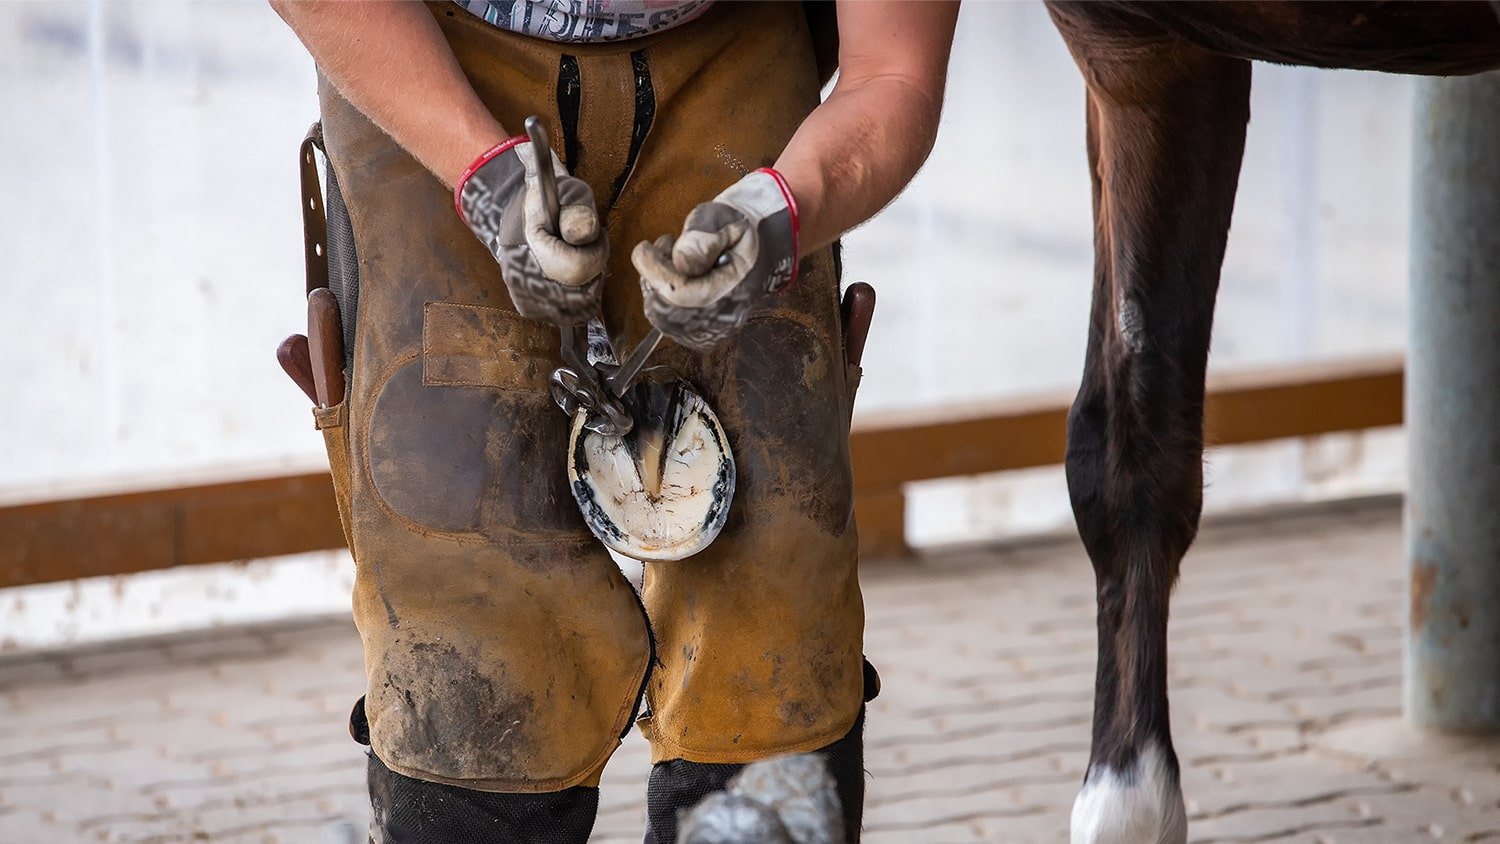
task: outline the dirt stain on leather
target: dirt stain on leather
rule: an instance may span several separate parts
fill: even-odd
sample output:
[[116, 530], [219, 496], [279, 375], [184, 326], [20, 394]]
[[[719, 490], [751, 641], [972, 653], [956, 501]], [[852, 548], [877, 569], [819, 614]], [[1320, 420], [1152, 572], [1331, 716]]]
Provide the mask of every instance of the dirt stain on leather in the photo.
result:
[[[760, 513], [777, 498], [784, 499], [830, 535], [841, 536], [848, 524], [853, 498], [846, 438], [839, 436], [809, 436], [809, 432], [843, 432], [845, 407], [842, 384], [829, 364], [830, 347], [818, 333], [794, 318], [765, 318], [750, 321], [737, 343], [733, 365], [732, 402], [716, 410], [731, 423], [744, 419], [756, 419], [755, 447], [735, 447], [743, 488], [758, 501], [745, 501]], [[806, 349], [801, 358], [800, 377], [789, 384], [785, 375], [787, 349]]]
[[448, 772], [459, 778], [493, 776], [493, 772], [516, 770], [520, 761], [534, 758], [539, 749], [531, 746], [531, 738], [524, 726], [533, 719], [536, 705], [532, 696], [504, 683], [504, 678], [480, 672], [471, 659], [450, 643], [439, 642], [414, 642], [396, 662], [411, 661], [407, 666], [391, 665], [389, 691], [398, 700], [391, 702], [408, 710], [408, 717], [397, 719], [399, 733], [386, 737], [386, 749], [411, 767]]

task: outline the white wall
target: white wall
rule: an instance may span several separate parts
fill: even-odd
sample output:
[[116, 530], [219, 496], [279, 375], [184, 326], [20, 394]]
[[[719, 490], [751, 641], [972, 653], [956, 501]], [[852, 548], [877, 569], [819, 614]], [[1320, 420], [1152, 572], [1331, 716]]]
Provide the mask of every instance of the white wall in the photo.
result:
[[0, 373], [8, 398], [0, 411], [0, 487], [44, 496], [61, 485], [117, 483], [238, 464], [305, 463], [318, 457], [308, 410], [272, 360], [277, 342], [304, 323], [295, 146], [316, 113], [313, 71], [294, 38], [264, 3], [163, 2], [0, 3], [0, 100], [6, 117], [0, 147]]

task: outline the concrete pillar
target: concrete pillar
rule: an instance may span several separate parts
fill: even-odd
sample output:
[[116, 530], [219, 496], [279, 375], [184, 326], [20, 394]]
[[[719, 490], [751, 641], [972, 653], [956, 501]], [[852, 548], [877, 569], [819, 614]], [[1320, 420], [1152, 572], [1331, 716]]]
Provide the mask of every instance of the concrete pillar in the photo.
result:
[[1406, 525], [1410, 604], [1406, 635], [1405, 712], [1416, 726], [1445, 730], [1500, 730], [1500, 71], [1473, 77], [1419, 80], [1416, 90], [1406, 415], [1410, 470]]

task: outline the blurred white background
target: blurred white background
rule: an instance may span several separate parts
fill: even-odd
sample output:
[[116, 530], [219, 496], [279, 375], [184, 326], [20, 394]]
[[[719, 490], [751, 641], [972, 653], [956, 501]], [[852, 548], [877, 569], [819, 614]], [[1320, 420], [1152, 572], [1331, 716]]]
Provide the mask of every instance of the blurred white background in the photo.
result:
[[[277, 342], [305, 326], [295, 149], [316, 112], [313, 66], [292, 35], [263, 2], [95, 1], [0, 3], [0, 352], [0, 499], [8, 502], [307, 469], [325, 462], [304, 398], [272, 360]], [[846, 279], [874, 282], [880, 297], [857, 415], [1073, 389], [1081, 369], [1092, 259], [1081, 81], [1040, 3], [969, 2], [962, 12], [942, 133], [928, 166], [893, 207], [846, 239]], [[1211, 368], [1216, 371], [1400, 351], [1404, 330], [1411, 83], [1402, 77], [1257, 66], [1249, 142], [1224, 277]], [[347, 607], [348, 555], [329, 553], [0, 591], [0, 649], [38, 646]], [[1398, 430], [1214, 451], [1209, 460], [1209, 511], [1398, 489], [1405, 473]], [[929, 545], [1064, 529], [1070, 522], [1060, 468], [914, 485], [909, 516], [912, 540]]]

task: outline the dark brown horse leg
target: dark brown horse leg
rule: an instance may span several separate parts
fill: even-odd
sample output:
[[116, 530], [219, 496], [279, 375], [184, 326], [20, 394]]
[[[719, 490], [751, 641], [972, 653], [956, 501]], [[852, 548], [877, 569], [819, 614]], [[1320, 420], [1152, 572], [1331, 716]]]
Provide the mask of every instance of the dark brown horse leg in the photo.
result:
[[1201, 508], [1204, 380], [1214, 306], [1248, 120], [1249, 62], [1208, 53], [1140, 22], [1112, 19], [1107, 29], [1094, 19], [1099, 7], [1058, 5], [1051, 10], [1088, 83], [1088, 139], [1096, 218], [1095, 282], [1085, 372], [1070, 415], [1066, 468], [1076, 522], [1097, 576], [1098, 658], [1090, 767], [1072, 813], [1072, 844], [1184, 844], [1186, 821], [1169, 724], [1167, 692], [1167, 627], [1169, 599], [1182, 557], [1195, 537]]

